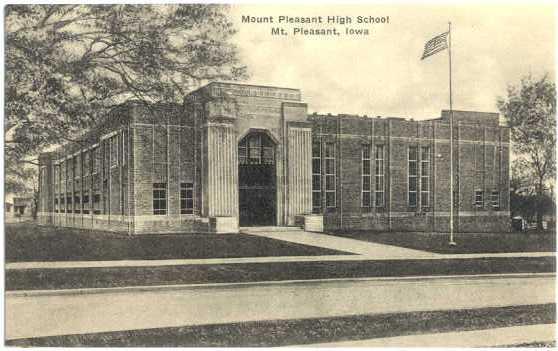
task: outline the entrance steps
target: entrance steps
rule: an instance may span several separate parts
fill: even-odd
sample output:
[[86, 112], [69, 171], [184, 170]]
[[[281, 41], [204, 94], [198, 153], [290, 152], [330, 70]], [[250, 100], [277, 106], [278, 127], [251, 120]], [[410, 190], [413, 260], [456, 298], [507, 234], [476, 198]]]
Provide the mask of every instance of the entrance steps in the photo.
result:
[[295, 226], [261, 226], [255, 227], [240, 227], [240, 232], [243, 233], [252, 233], [273, 232], [289, 232], [298, 231], [302, 232], [303, 230], [302, 228]]

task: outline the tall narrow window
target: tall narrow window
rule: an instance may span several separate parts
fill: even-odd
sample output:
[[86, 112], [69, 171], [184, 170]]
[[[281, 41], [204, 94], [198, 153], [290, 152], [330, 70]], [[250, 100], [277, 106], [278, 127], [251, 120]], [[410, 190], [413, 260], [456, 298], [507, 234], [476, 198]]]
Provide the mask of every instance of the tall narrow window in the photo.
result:
[[361, 171], [362, 175], [361, 179], [362, 183], [361, 206], [366, 208], [371, 207], [372, 202], [371, 195], [371, 164], [370, 145], [363, 145], [361, 153], [361, 164], [362, 169]]
[[384, 207], [384, 171], [385, 173], [384, 164], [384, 145], [376, 145], [375, 150], [375, 207]]
[[325, 170], [325, 185], [326, 207], [331, 208], [336, 207], [336, 188], [335, 155], [335, 143], [326, 143], [324, 152]]
[[475, 191], [474, 202], [474, 206], [480, 208], [482, 208], [484, 205], [484, 192], [481, 190], [477, 190]]
[[118, 134], [117, 134], [109, 138], [110, 156], [110, 168], [114, 167], [118, 165]]
[[167, 183], [153, 183], [153, 215], [167, 215]]
[[91, 174], [91, 170], [90, 157], [91, 151], [84, 151], [82, 155], [82, 160], [83, 166], [82, 164], [83, 170], [83, 175], [86, 176], [90, 175]]
[[495, 190], [491, 192], [491, 196], [490, 200], [492, 208], [495, 209], [499, 209], [500, 205], [500, 195], [499, 191]]
[[122, 132], [122, 154], [121, 152], [122, 158], [122, 165], [126, 165], [127, 161], [128, 153], [128, 132], [129, 131], [125, 130], [123, 131]]
[[318, 140], [312, 143], [312, 195], [313, 213], [321, 213], [322, 205], [322, 192], [321, 194], [322, 186], [321, 163], [321, 144]]
[[180, 202], [181, 214], [193, 214], [193, 207], [194, 209], [193, 200], [193, 183], [181, 183], [180, 188]]
[[429, 201], [430, 197], [430, 147], [421, 147], [421, 182], [420, 186], [421, 192], [421, 205], [423, 208], [431, 206]]
[[72, 158], [72, 174], [74, 179], [79, 179], [80, 176], [79, 171], [80, 167], [79, 166], [79, 155], [77, 155]]
[[83, 211], [82, 209], [83, 214], [88, 214], [90, 213], [89, 209], [90, 205], [89, 203], [90, 199], [89, 194], [89, 190], [84, 190], [83, 193], [82, 201]]
[[416, 207], [417, 205], [418, 176], [418, 152], [417, 147], [409, 147], [408, 152], [408, 203], [409, 207]]

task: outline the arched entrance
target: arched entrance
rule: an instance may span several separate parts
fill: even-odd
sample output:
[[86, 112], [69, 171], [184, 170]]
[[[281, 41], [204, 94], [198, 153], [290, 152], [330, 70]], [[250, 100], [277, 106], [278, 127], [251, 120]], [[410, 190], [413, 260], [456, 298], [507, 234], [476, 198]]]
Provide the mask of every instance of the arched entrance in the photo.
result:
[[240, 226], [255, 226], [276, 225], [276, 179], [275, 156], [275, 144], [271, 138], [265, 133], [261, 132], [251, 132], [240, 141], [238, 147], [239, 163], [239, 222]]

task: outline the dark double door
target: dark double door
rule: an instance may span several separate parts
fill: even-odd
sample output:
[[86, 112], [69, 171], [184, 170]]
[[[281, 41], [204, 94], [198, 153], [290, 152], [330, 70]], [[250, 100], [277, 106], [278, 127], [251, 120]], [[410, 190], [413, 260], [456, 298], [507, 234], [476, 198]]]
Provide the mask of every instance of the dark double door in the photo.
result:
[[275, 159], [275, 145], [267, 135], [263, 133], [251, 133], [242, 140], [239, 144], [239, 226], [261, 226], [276, 225], [276, 182]]

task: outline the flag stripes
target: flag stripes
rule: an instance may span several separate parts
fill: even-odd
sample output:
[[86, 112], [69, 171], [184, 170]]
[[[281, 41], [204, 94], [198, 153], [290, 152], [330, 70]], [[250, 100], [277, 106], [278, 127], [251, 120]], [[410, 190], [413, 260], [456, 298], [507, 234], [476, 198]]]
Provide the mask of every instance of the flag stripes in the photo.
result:
[[423, 54], [420, 60], [422, 60], [443, 50], [448, 48], [448, 42], [447, 37], [448, 39], [449, 32], [445, 32], [435, 37], [428, 41], [425, 45]]

